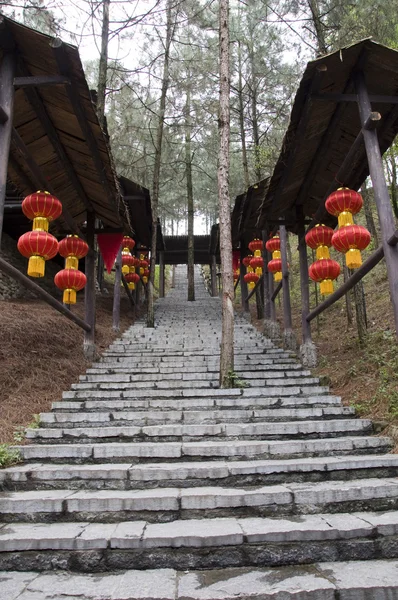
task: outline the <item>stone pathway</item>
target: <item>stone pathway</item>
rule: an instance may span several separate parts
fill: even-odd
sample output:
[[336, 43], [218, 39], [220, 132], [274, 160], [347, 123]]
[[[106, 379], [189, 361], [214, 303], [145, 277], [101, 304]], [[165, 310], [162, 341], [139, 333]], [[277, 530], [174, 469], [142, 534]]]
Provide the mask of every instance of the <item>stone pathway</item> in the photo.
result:
[[374, 436], [371, 421], [358, 418], [299, 364], [294, 356], [275, 347], [243, 320], [236, 321], [235, 370], [247, 387], [219, 390], [220, 299], [209, 297], [196, 272], [196, 302], [186, 302], [186, 268], [177, 268], [176, 288], [157, 304], [155, 329], [136, 323], [53, 406], [52, 412], [41, 415], [41, 427], [27, 431], [31, 444], [21, 447], [25, 463], [0, 471], [0, 600], [209, 600], [250, 599], [299, 600], [398, 599], [398, 455], [388, 454], [392, 444], [388, 438]]

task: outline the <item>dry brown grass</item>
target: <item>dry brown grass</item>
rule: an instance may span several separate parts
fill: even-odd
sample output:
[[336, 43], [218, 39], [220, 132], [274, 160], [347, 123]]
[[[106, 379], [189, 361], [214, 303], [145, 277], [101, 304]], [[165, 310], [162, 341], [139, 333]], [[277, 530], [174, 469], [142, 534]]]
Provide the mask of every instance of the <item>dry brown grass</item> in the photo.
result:
[[[79, 375], [84, 373], [89, 364], [84, 357], [82, 348], [83, 332], [80, 328], [43, 302], [35, 300], [0, 301], [1, 327], [0, 370], [0, 442], [12, 442], [15, 428], [25, 426], [33, 420], [35, 414], [49, 410], [52, 402], [61, 399], [62, 391], [69, 389], [71, 384], [77, 381]], [[96, 343], [99, 354], [104, 351], [117, 335], [112, 330], [112, 306], [113, 298], [109, 297], [97, 297]], [[124, 297], [121, 304], [121, 332], [134, 322], [128, 300]], [[73, 311], [83, 317], [84, 307], [81, 297]]]

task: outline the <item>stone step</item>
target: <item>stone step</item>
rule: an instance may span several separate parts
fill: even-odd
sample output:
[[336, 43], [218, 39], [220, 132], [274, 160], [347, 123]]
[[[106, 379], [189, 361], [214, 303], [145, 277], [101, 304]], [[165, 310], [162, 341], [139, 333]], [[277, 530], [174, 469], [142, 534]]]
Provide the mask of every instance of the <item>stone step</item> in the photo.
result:
[[[69, 573], [53, 569], [76, 568], [74, 560], [56, 561], [50, 572], [38, 574], [33, 571], [1, 571], [0, 576], [4, 596], [2, 600], [50, 600], [59, 599], [70, 600], [78, 598], [82, 600], [352, 600], [398, 600], [398, 585], [397, 580], [398, 560], [376, 560], [344, 562], [335, 562], [341, 559], [338, 555], [325, 560], [331, 561], [291, 567], [254, 567], [214, 568], [206, 571], [184, 570], [183, 564], [176, 564], [176, 569], [159, 568], [147, 570], [134, 569], [111, 572], [121, 567], [116, 561], [121, 558], [116, 554], [115, 559], [109, 562], [96, 560], [95, 573]], [[88, 565], [82, 553], [79, 563], [81, 571], [88, 571]], [[35, 565], [42, 570], [39, 560], [35, 556]], [[129, 565], [124, 564], [122, 568], [128, 569]]]
[[188, 441], [196, 438], [207, 439], [227, 440], [272, 439], [287, 439], [292, 440], [299, 439], [340, 437], [346, 435], [364, 435], [372, 433], [373, 428], [371, 420], [361, 419], [337, 419], [337, 420], [242, 423], [196, 424], [174, 424], [143, 426], [144, 427], [129, 425], [115, 426], [111, 423], [107, 426], [75, 427], [70, 428], [66, 427], [58, 428], [45, 427], [26, 429], [26, 437], [37, 442], [51, 440], [72, 441], [93, 440], [97, 441], [115, 439], [122, 441], [134, 441], [163, 440], [170, 441], [181, 438]]
[[250, 396], [235, 395], [228, 398], [224, 397], [209, 397], [205, 395], [201, 398], [190, 397], [185, 394], [185, 398], [176, 397], [172, 393], [168, 396], [154, 399], [146, 399], [142, 397], [138, 399], [121, 399], [117, 396], [110, 396], [105, 394], [93, 400], [78, 400], [73, 397], [68, 401], [56, 402], [52, 403], [52, 409], [58, 411], [84, 410], [88, 412], [105, 410], [114, 411], [132, 409], [138, 411], [142, 410], [181, 411], [204, 411], [210, 409], [214, 409], [222, 411], [228, 411], [232, 409], [249, 409], [254, 411], [263, 410], [275, 411], [280, 410], [320, 408], [326, 410], [335, 410], [341, 408], [341, 398], [337, 396], [326, 395], [322, 396], [318, 395], [298, 397], [284, 397], [264, 398], [260, 396]]
[[154, 459], [167, 461], [171, 459], [195, 460], [198, 456], [211, 461], [224, 456], [229, 459], [264, 459], [304, 457], [332, 455], [340, 455], [384, 453], [389, 451], [393, 445], [390, 439], [385, 437], [361, 436], [347, 436], [342, 438], [332, 438], [297, 440], [288, 443], [281, 441], [235, 440], [233, 444], [229, 441], [165, 442], [104, 443], [61, 444], [58, 439], [54, 444], [42, 444], [17, 446], [24, 460], [35, 461], [72, 462], [76, 461], [91, 462], [114, 462], [120, 459], [146, 462]]
[[161, 523], [183, 519], [199, 519], [221, 517], [260, 517], [313, 514], [327, 512], [333, 513], [363, 511], [396, 511], [398, 507], [398, 478], [392, 478], [339, 481], [311, 482], [264, 486], [248, 486], [244, 488], [210, 487], [181, 488], [175, 487], [138, 490], [73, 490], [67, 489], [24, 491], [8, 491], [0, 493], [0, 522], [80, 521], [112, 523], [120, 521], [141, 520], [153, 523]]
[[72, 489], [144, 489], [169, 486], [170, 482], [181, 487], [194, 487], [209, 484], [221, 486], [272, 485], [289, 482], [324, 481], [346, 480], [363, 478], [394, 477], [398, 476], [398, 455], [387, 454], [362, 456], [350, 455], [342, 457], [298, 458], [285, 460], [213, 461], [137, 464], [127, 463], [97, 464], [65, 464], [61, 467], [57, 464], [31, 463], [7, 468], [0, 471], [0, 488], [6, 490], [61, 489], [67, 487]]
[[133, 424], [137, 426], [173, 423], [196, 424], [238, 422], [257, 422], [264, 419], [270, 421], [312, 420], [319, 419], [348, 418], [355, 415], [355, 408], [337, 406], [325, 408], [280, 408], [255, 410], [251, 409], [197, 410], [162, 410], [155, 408], [150, 411], [125, 411], [119, 410], [103, 412], [99, 410], [95, 412], [62, 412], [40, 413], [40, 424], [45, 426], [50, 424], [54, 427], [73, 426], [82, 424], [86, 427], [93, 425], [120, 425]]
[[[135, 368], [136, 374], [129, 368], [117, 373], [99, 373], [83, 375], [79, 376], [79, 382], [84, 383], [132, 383], [144, 381], [146, 382], [172, 381], [218, 381], [218, 370], [214, 369], [214, 372], [193, 370], [191, 372], [184, 369], [176, 369], [170, 373], [157, 373], [152, 371], [145, 373]], [[296, 377], [299, 381], [306, 380], [311, 375], [310, 371], [300, 370], [282, 370], [279, 366], [279, 370], [268, 372], [267, 369], [254, 371], [241, 371], [239, 374], [242, 378], [247, 379], [249, 383], [253, 380], [284, 379], [289, 380]], [[318, 378], [310, 378], [315, 383], [319, 383]]]
[[[153, 363], [153, 366], [149, 366], [146, 362], [138, 365], [129, 361], [124, 364], [119, 362], [117, 363], [100, 363], [93, 367], [86, 370], [87, 375], [102, 375], [120, 373], [147, 373], [151, 374], [158, 373], [170, 374], [184, 369], [185, 373], [215, 372], [219, 372], [219, 364], [200, 364], [193, 362], [189, 364], [181, 362], [177, 365], [169, 366], [164, 366], [160, 363]], [[295, 363], [287, 365], [278, 363], [269, 362], [262, 362], [258, 365], [254, 365], [249, 361], [245, 364], [239, 364], [239, 371], [252, 373], [263, 372], [271, 373], [278, 371], [293, 373], [299, 372], [309, 374], [310, 372], [303, 369], [302, 365]]]

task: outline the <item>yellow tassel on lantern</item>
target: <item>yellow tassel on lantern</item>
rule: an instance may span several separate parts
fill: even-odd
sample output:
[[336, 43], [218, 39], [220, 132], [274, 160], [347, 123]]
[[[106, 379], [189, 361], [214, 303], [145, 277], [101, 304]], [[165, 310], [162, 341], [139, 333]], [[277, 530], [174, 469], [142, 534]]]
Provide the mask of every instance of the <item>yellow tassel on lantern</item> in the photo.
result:
[[33, 225], [32, 230], [35, 231], [35, 230], [44, 231], [48, 232], [49, 226], [49, 222], [47, 218], [42, 216], [38, 217], [33, 218]]
[[78, 268], [78, 258], [75, 256], [71, 255], [71, 256], [66, 257], [65, 262], [65, 268], [68, 269], [72, 269], [77, 270]]
[[128, 286], [130, 290], [135, 290], [135, 284], [133, 282], [129, 282], [131, 283], [128, 283]]
[[316, 256], [317, 260], [328, 259], [330, 259], [329, 247], [322, 245], [316, 249]]
[[143, 279], [144, 284], [147, 284], [148, 282], [148, 277], [144, 276]]
[[359, 268], [362, 264], [362, 260], [361, 253], [359, 249], [355, 249], [353, 248], [354, 249], [349, 249], [347, 253], [345, 254], [346, 260], [346, 264], [348, 268], [353, 269]]
[[66, 304], [76, 304], [76, 291], [70, 288], [68, 288], [63, 291], [63, 303]]
[[130, 267], [127, 265], [123, 265], [122, 268], [122, 273], [124, 274], [128, 274], [130, 271]]
[[338, 223], [339, 227], [343, 227], [349, 225], [353, 225], [354, 221], [353, 220], [352, 212], [344, 211], [339, 214], [338, 219]]
[[262, 275], [262, 269], [261, 267], [257, 267], [255, 270], [255, 272], [260, 278]]
[[34, 255], [29, 258], [27, 274], [31, 277], [43, 277], [45, 272], [45, 260], [40, 256], [36, 256]]
[[257, 257], [261, 257], [262, 253], [261, 250], [255, 250], [254, 252], [254, 256]]
[[329, 279], [326, 279], [320, 282], [320, 293], [323, 295], [329, 295], [333, 293], [334, 289], [333, 281]]
[[249, 282], [248, 285], [249, 290], [250, 290], [254, 289], [255, 285], [255, 283], [253, 282]]
[[281, 252], [278, 250], [277, 250], [272, 253], [272, 259], [281, 259]]
[[281, 281], [282, 279], [282, 272], [276, 272], [274, 275], [274, 281], [277, 282]]

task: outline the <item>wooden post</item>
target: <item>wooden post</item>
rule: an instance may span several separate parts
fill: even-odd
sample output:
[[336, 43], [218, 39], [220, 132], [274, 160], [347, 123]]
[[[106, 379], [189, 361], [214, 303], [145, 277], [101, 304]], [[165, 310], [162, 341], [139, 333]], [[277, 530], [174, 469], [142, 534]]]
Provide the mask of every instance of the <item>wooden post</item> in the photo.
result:
[[85, 333], [84, 338], [84, 353], [87, 360], [93, 361], [96, 355], [95, 338], [95, 301], [96, 297], [95, 288], [95, 237], [94, 233], [95, 229], [95, 214], [92, 212], [87, 212], [87, 221], [86, 238], [89, 248], [88, 254], [85, 259], [85, 272], [87, 279], [87, 283], [85, 289], [85, 320], [90, 326], [90, 331]]
[[284, 347], [295, 351], [297, 348], [297, 343], [295, 335], [292, 329], [292, 320], [290, 296], [289, 277], [287, 254], [287, 234], [285, 225], [280, 225], [280, 241], [281, 249], [282, 271], [283, 306], [284, 322], [283, 343]]
[[172, 277], [171, 288], [175, 288], [175, 277], [176, 267], [174, 264], [172, 267]]
[[266, 231], [262, 231], [262, 240], [264, 245], [262, 253], [264, 263], [263, 274], [264, 272], [263, 281], [263, 288], [264, 310], [264, 319], [270, 319], [271, 314], [270, 299], [270, 295], [269, 280], [267, 264], [269, 263], [268, 253], [265, 247], [265, 244], [267, 240], [267, 236]]
[[13, 123], [14, 93], [14, 87], [13, 83], [15, 68], [15, 56], [10, 53], [6, 53], [3, 57], [0, 69], [0, 108], [4, 116], [0, 124], [0, 246], [3, 228], [4, 212], [6, 189], [8, 165], [9, 154]]
[[300, 354], [303, 364], [308, 367], [315, 367], [317, 363], [317, 356], [316, 347], [312, 340], [310, 323], [306, 320], [310, 310], [310, 305], [309, 282], [308, 267], [307, 246], [305, 240], [305, 235], [304, 216], [301, 210], [298, 216], [299, 220], [298, 237], [298, 245], [300, 269], [301, 304], [302, 343], [300, 347]]
[[390, 294], [395, 322], [396, 334], [398, 337], [398, 246], [391, 246], [388, 242], [389, 238], [395, 233], [395, 222], [384, 172], [381, 153], [376, 130], [370, 130], [365, 127], [372, 111], [365, 80], [363, 73], [358, 73], [356, 77], [356, 88], [358, 99], [358, 103], [365, 146], [378, 214], [381, 231], [382, 243], [387, 269], [390, 290]]
[[164, 255], [164, 251], [160, 251], [159, 254], [159, 296], [160, 298], [164, 298], [165, 294], [165, 270]]
[[121, 294], [122, 258], [121, 256], [122, 250], [120, 247], [115, 263], [115, 279], [114, 286], [113, 309], [113, 321], [112, 328], [114, 332], [120, 332], [120, 306]]
[[218, 295], [217, 292], [217, 283], [216, 262], [216, 256], [212, 254], [211, 259], [211, 263], [210, 267], [211, 275], [211, 293], [212, 297], [216, 297]]
[[244, 276], [246, 273], [246, 268], [243, 263], [243, 259], [246, 255], [246, 249], [243, 240], [241, 240], [240, 247], [240, 276], [241, 296], [242, 308], [245, 313], [249, 313], [249, 303], [247, 299], [248, 293], [248, 287], [246, 281], [244, 280]]

